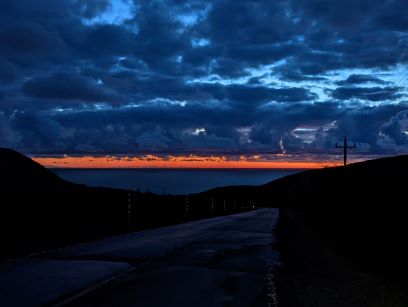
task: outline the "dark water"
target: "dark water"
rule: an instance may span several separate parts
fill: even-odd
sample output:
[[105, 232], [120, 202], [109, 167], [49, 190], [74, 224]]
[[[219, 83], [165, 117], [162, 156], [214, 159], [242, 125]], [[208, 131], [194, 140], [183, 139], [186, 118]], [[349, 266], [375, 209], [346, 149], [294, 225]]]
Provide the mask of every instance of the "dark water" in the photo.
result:
[[282, 170], [270, 169], [266, 170], [240, 169], [227, 170], [179, 169], [52, 169], [52, 171], [64, 179], [77, 183], [85, 184], [91, 186], [99, 186], [137, 190], [139, 188], [143, 191], [148, 190], [155, 193], [186, 194], [200, 192], [217, 187], [232, 185], [257, 185], [264, 184], [276, 179], [301, 171], [302, 170]]

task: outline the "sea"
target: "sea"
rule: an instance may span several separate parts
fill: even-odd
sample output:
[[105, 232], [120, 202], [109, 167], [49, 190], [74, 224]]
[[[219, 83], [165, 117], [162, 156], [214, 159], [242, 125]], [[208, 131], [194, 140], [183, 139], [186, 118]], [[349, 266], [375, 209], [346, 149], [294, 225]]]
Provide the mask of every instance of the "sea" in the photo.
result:
[[148, 191], [159, 194], [189, 194], [206, 191], [212, 188], [235, 185], [261, 185], [285, 176], [293, 174], [303, 170], [297, 169], [50, 169], [56, 174], [66, 180], [77, 183], [95, 187], [106, 187], [146, 191]]

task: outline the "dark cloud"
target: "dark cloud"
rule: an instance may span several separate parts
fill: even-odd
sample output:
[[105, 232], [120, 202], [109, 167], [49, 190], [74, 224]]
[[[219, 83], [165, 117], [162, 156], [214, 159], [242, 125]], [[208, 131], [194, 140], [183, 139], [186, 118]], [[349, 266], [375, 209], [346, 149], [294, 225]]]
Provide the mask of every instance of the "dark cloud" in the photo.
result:
[[1, 28], [0, 33], [0, 40], [2, 43], [2, 50], [11, 57], [13, 57], [17, 55], [22, 56], [32, 57], [36, 55], [41, 55], [53, 53], [57, 49], [62, 48], [64, 43], [58, 36], [53, 33], [46, 30], [41, 26], [27, 22], [28, 23], [14, 22], [16, 23], [11, 23], [7, 26]]
[[17, 77], [17, 68], [13, 65], [7, 61], [4, 60], [0, 58], [0, 81], [4, 83], [9, 83], [14, 81]]
[[235, 101], [248, 104], [266, 102], [272, 101], [279, 102], [294, 102], [309, 101], [315, 99], [316, 95], [312, 94], [307, 90], [303, 88], [272, 88], [261, 86], [235, 85], [226, 87], [227, 89], [228, 97], [231, 102]]
[[116, 102], [122, 99], [116, 94], [97, 84], [94, 80], [72, 73], [64, 73], [60, 72], [46, 77], [39, 77], [31, 80], [24, 83], [23, 88], [23, 93], [26, 95], [37, 98], [42, 98], [60, 100], [74, 100], [88, 102]]
[[348, 78], [344, 80], [337, 82], [338, 85], [351, 85], [368, 83], [387, 84], [387, 82], [376, 77], [368, 75], [353, 74], [353, 75], [348, 76]]
[[91, 18], [97, 16], [99, 13], [111, 8], [111, 3], [107, 0], [102, 0], [84, 1], [78, 0], [80, 1], [74, 1], [75, 6], [74, 6], [81, 14], [82, 15], [87, 18]]
[[0, 144], [28, 152], [93, 153], [182, 152], [280, 152], [282, 147], [291, 152], [331, 152], [332, 144], [348, 131], [367, 153], [395, 152], [407, 146], [406, 131], [406, 80], [402, 79], [408, 59], [408, 20], [405, 0], [334, 0], [243, 1], [227, 0], [208, 1], [196, 0], [183, 1], [173, 0], [132, 1], [106, 0], [2, 0], [0, 4]]
[[[77, 48], [84, 56], [101, 61], [105, 56], [109, 60], [115, 56], [122, 56], [130, 54], [135, 51], [138, 46], [137, 37], [133, 32], [123, 27], [115, 25], [102, 25], [98, 26], [92, 27], [85, 32], [82, 39], [77, 42]], [[109, 64], [115, 64], [114, 62]]]
[[368, 88], [364, 87], [338, 87], [333, 91], [332, 96], [337, 99], [345, 100], [349, 100], [354, 98], [357, 99], [367, 100], [374, 101], [381, 101], [392, 100], [400, 97], [400, 95], [395, 88], [391, 87], [372, 87]]

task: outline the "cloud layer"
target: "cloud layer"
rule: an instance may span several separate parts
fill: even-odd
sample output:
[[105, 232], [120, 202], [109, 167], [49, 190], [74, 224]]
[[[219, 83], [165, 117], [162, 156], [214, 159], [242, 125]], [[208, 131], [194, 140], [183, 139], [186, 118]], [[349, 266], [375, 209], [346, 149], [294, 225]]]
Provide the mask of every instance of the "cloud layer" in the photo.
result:
[[337, 0], [328, 2], [323, 0], [251, 1], [219, 0], [215, 1], [137, 0], [3, 0], [0, 4], [0, 145], [35, 154], [62, 154], [217, 153], [229, 154], [275, 153], [333, 153], [333, 144], [347, 133], [359, 146], [359, 152], [366, 154], [394, 154], [408, 149], [408, 112], [407, 85], [408, 39], [408, 5], [405, 0]]

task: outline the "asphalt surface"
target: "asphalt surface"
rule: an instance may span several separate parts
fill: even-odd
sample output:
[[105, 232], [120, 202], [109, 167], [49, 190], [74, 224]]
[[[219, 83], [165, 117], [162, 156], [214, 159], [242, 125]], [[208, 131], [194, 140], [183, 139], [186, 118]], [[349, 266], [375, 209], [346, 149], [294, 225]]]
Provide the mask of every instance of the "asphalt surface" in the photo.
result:
[[275, 248], [276, 239], [273, 232], [279, 217], [279, 209], [260, 209], [254, 211], [202, 220], [114, 237], [65, 248], [17, 260], [7, 261], [0, 264], [0, 301], [3, 306], [35, 306], [60, 304], [78, 306], [264, 306], [276, 306], [278, 301], [274, 283], [274, 271], [279, 265], [279, 255]]

